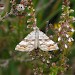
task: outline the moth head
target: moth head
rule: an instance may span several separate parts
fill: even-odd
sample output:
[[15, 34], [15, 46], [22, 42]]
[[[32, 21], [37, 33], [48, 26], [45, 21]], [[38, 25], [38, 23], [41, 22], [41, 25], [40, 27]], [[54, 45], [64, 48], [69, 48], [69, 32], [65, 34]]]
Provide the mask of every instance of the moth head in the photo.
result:
[[33, 27], [34, 31], [38, 31], [39, 29], [37, 26], [35, 27]]

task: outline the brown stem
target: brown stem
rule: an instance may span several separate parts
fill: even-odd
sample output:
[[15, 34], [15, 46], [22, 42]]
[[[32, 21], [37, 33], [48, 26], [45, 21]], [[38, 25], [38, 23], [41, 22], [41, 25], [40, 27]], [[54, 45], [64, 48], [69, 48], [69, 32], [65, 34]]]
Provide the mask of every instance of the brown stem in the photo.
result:
[[69, 0], [63, 0], [63, 4], [66, 6], [69, 6], [70, 2]]

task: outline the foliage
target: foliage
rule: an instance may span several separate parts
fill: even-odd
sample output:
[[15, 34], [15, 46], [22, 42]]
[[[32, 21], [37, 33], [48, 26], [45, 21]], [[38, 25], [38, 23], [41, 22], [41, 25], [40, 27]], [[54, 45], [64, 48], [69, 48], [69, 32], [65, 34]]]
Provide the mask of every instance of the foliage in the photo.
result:
[[[4, 3], [5, 7], [3, 11], [2, 9], [0, 12], [1, 17], [0, 18], [0, 75], [35, 75], [68, 75], [72, 75], [72, 62], [70, 61], [74, 61], [71, 59], [74, 58], [75, 54], [74, 53], [75, 48], [74, 45], [75, 43], [73, 42], [72, 44], [73, 39], [72, 41], [68, 38], [72, 38], [75, 39], [75, 33], [73, 36], [73, 32], [68, 33], [68, 31], [75, 31], [64, 27], [63, 25], [70, 26], [70, 28], [71, 28], [75, 27], [73, 22], [75, 21], [75, 17], [74, 19], [75, 14], [73, 13], [69, 13], [67, 12], [72, 12], [74, 11], [70, 9], [73, 8], [71, 9], [75, 9], [75, 7], [74, 0], [70, 0], [71, 3], [70, 4], [64, 4], [69, 2], [68, 0], [63, 0], [64, 2], [63, 7], [62, 6], [62, 1], [60, 0], [33, 0], [33, 4], [32, 5], [32, 0], [25, 0], [29, 2], [26, 3], [22, 2], [23, 0], [4, 0], [3, 5]], [[39, 51], [37, 55], [36, 56], [36, 52], [34, 51], [30, 53], [24, 52], [19, 52], [15, 51], [15, 47], [26, 35], [32, 31], [32, 25], [35, 25], [35, 15], [37, 20], [37, 25], [40, 29], [41, 30], [45, 33], [54, 41], [58, 43], [60, 50], [56, 51], [48, 52], [44, 52], [40, 50]], [[18, 9], [18, 6], [21, 6], [16, 4], [21, 4], [23, 3], [25, 7], [25, 10], [22, 5], [23, 10]], [[61, 27], [62, 31], [66, 31], [66, 33], [65, 33], [60, 34], [60, 29]], [[66, 22], [67, 21], [68, 21], [71, 20], [67, 25]], [[67, 36], [65, 38], [63, 35], [64, 34]], [[47, 25], [48, 22], [47, 22], [49, 19], [49, 24]], [[69, 34], [69, 36], [71, 37], [67, 38]], [[68, 39], [69, 39], [69, 43], [68, 44]], [[72, 8], [70, 8], [68, 7], [70, 6]], [[62, 9], [62, 7], [63, 8], [63, 12]], [[72, 16], [70, 16], [71, 14]], [[61, 21], [60, 19], [61, 17]], [[68, 2], [65, 2], [66, 1]], [[51, 23], [53, 24], [50, 24]]]

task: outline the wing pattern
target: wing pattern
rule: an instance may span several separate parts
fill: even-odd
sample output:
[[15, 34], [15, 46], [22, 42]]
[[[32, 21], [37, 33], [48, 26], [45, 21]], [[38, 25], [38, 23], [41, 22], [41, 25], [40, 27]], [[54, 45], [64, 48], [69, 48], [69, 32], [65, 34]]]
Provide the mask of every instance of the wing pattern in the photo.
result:
[[[35, 39], [38, 39], [34, 37], [37, 35], [35, 35], [36, 31], [35, 30], [33, 31], [24, 38], [24, 40], [23, 40], [16, 46], [15, 50], [22, 51], [31, 51], [35, 49]], [[42, 32], [43, 31], [38, 30], [39, 35], [38, 33], [39, 36], [39, 40], [38, 38], [39, 45], [38, 46], [41, 50], [46, 51], [50, 51], [59, 49], [57, 45], [56, 43], [55, 45], [55, 42], [51, 40], [50, 40], [48, 36], [45, 36], [47, 35]]]
[[44, 32], [39, 31], [39, 48], [44, 51], [50, 51], [59, 49], [57, 45], [57, 43], [56, 45], [54, 41], [53, 43], [53, 41], [49, 39], [50, 38], [43, 33]]
[[30, 51], [34, 50], [34, 46], [35, 36], [35, 32], [33, 31], [29, 34], [27, 34], [29, 35], [25, 37], [24, 40], [23, 40], [16, 46], [15, 50], [22, 51]]

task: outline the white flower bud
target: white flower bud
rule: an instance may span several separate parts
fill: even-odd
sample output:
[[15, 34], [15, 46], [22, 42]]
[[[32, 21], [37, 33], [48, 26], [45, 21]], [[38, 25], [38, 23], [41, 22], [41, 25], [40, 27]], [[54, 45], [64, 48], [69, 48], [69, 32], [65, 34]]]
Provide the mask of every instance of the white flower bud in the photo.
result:
[[31, 20], [27, 20], [27, 23], [31, 22], [29, 21]]
[[63, 6], [62, 4], [62, 10], [65, 8], [64, 4]]
[[75, 39], [71, 38], [72, 41], [75, 41], [73, 40]]
[[71, 8], [70, 13], [73, 13], [75, 11], [72, 9]]
[[58, 37], [58, 41], [62, 40], [61, 39], [61, 37]]
[[71, 37], [70, 39], [69, 37], [68, 42], [72, 42]]
[[28, 15], [29, 16], [31, 16], [30, 12]]
[[47, 59], [47, 63], [50, 63], [49, 59], [48, 61]]
[[37, 21], [35, 17], [35, 23]]
[[0, 1], [0, 12], [4, 10], [5, 6], [5, 5], [1, 3], [1, 0]]
[[63, 13], [62, 16], [63, 16], [67, 15]]
[[72, 27], [71, 31], [74, 32], [75, 31]]
[[72, 20], [75, 21], [75, 17], [73, 17]]
[[69, 28], [69, 25], [67, 25], [67, 28]]
[[75, 40], [73, 38], [69, 38], [68, 41], [69, 42], [71, 42]]
[[42, 61], [45, 62], [45, 59], [43, 57]]
[[49, 58], [51, 59], [52, 58], [51, 54]]
[[35, 9], [32, 10], [35, 11]]
[[70, 6], [66, 7], [69, 9], [70, 9]]
[[61, 27], [58, 29], [60, 33], [61, 30]]
[[65, 43], [65, 47], [67, 50], [68, 47]]
[[4, 9], [6, 7], [0, 7], [0, 11]]
[[23, 4], [18, 4], [16, 8], [18, 11], [23, 11], [25, 9]]
[[32, 57], [32, 60], [36, 59]]
[[66, 35], [67, 39], [69, 36], [67, 33]]

